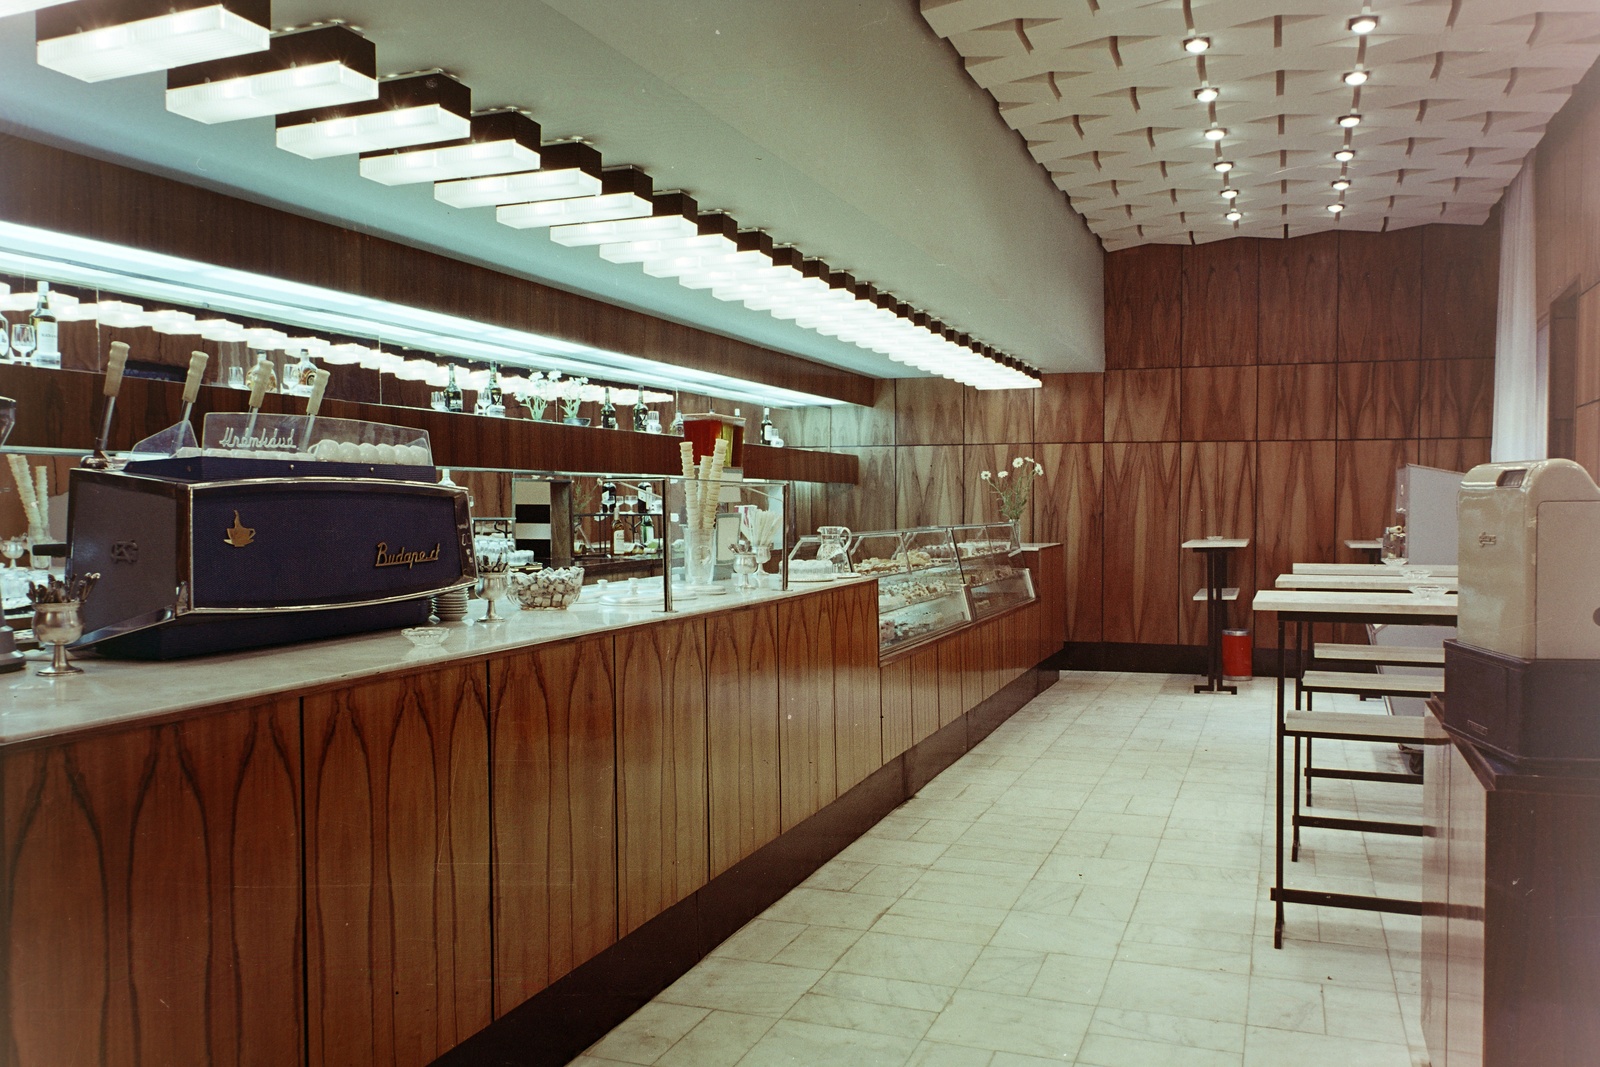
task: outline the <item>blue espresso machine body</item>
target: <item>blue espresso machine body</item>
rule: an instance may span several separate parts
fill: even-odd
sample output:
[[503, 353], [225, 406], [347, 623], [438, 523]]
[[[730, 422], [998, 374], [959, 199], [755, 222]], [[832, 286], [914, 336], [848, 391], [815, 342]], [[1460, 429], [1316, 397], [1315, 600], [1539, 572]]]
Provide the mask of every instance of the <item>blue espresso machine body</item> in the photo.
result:
[[432, 595], [472, 584], [477, 578], [466, 489], [423, 479], [424, 469], [209, 457], [205, 459], [132, 463], [124, 471], [72, 470], [69, 521], [70, 573], [102, 575], [83, 608], [84, 636], [75, 644], [114, 658], [166, 659], [274, 645], [426, 623]]

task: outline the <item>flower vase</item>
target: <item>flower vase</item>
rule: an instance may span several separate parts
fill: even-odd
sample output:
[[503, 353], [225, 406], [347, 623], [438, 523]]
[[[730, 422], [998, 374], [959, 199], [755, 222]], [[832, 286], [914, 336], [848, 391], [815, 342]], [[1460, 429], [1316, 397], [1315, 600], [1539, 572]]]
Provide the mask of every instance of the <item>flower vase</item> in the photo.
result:
[[1022, 548], [1020, 518], [1010, 518], [1009, 523], [1009, 541], [1008, 552], [1013, 555], [1019, 553]]

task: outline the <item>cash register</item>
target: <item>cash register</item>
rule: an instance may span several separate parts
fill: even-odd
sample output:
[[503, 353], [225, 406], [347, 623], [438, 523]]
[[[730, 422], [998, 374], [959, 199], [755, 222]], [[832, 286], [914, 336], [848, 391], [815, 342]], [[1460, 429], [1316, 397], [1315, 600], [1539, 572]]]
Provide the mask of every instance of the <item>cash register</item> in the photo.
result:
[[1459, 607], [1457, 640], [1446, 642], [1445, 724], [1452, 732], [1513, 763], [1600, 761], [1600, 490], [1582, 466], [1564, 458], [1533, 462], [1484, 464], [1465, 475], [1458, 496], [1459, 539], [1458, 566]]

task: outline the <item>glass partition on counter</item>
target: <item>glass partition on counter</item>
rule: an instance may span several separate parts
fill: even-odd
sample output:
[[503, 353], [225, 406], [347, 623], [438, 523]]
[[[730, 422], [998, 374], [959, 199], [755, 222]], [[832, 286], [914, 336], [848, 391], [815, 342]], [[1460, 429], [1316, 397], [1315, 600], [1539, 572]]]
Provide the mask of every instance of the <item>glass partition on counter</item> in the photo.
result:
[[850, 551], [856, 574], [877, 578], [880, 656], [906, 649], [961, 627], [973, 620], [949, 529], [927, 528], [901, 531], [878, 531], [856, 535]]
[[974, 620], [980, 620], [1032, 601], [1035, 595], [1030, 572], [1010, 550], [1011, 526], [1005, 522], [951, 527], [951, 533]]

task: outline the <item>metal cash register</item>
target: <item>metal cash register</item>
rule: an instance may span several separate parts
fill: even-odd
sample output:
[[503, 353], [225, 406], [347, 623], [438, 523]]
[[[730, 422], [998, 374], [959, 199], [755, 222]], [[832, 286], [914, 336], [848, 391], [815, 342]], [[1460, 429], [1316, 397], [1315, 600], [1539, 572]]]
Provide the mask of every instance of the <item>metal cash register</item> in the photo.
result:
[[1445, 724], [1451, 731], [1514, 763], [1600, 761], [1600, 489], [1581, 466], [1565, 458], [1535, 462], [1487, 464], [1474, 467], [1463, 479], [1459, 493], [1459, 597], [1458, 640], [1446, 642]]
[[69, 574], [99, 572], [101, 579], [83, 609], [84, 635], [76, 645], [118, 658], [167, 659], [423, 624], [430, 614], [430, 596], [470, 585], [477, 579], [467, 492], [439, 482], [425, 431], [360, 421], [250, 412], [206, 414], [202, 447], [186, 421], [139, 445], [121, 469], [76, 469], [71, 473]]

